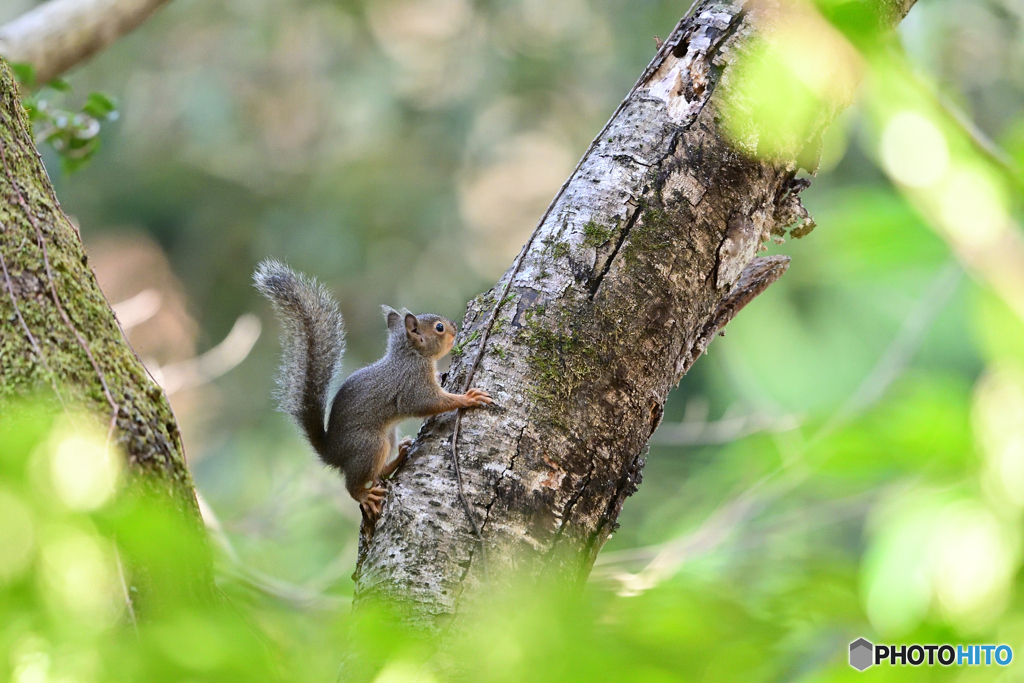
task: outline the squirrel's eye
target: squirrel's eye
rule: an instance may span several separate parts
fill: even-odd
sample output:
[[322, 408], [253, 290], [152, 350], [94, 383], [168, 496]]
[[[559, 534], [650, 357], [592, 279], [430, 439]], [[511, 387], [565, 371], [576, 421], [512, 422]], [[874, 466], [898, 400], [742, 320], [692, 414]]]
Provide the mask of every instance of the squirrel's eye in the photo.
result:
[[444, 325], [441, 323], [437, 323], [435, 327], [435, 330], [439, 333], [443, 333], [445, 329]]

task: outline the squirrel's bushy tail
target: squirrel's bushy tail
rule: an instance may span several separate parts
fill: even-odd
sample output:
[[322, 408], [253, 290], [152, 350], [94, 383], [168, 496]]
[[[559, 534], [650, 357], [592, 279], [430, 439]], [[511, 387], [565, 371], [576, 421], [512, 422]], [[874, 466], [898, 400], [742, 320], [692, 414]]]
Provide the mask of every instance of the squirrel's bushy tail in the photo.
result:
[[303, 431], [313, 448], [323, 457], [326, 439], [325, 419], [328, 403], [328, 390], [346, 348], [343, 321], [336, 302], [327, 290], [315, 280], [294, 271], [276, 260], [268, 259], [259, 264], [254, 274], [255, 288], [270, 299], [282, 323], [284, 330], [282, 362], [278, 379], [278, 400], [280, 410], [291, 416]]

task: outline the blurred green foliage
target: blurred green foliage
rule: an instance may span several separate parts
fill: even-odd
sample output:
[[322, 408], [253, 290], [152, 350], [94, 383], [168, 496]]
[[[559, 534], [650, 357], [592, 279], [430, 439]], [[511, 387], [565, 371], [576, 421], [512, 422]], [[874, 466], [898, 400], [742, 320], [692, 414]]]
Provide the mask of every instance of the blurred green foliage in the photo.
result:
[[[785, 151], [845, 87], [863, 77], [856, 103], [823, 135], [818, 178], [802, 196], [819, 226], [809, 237], [771, 248], [794, 257], [789, 273], [739, 316], [671, 396], [638, 493], [630, 499], [581, 601], [556, 595], [518, 594], [449, 646], [476, 680], [843, 680], [857, 676], [991, 680], [1015, 669], [875, 669], [861, 675], [846, 665], [846, 644], [860, 635], [876, 642], [1004, 642], [1024, 653], [1020, 531], [1024, 501], [1024, 325], [992, 273], [964, 256], [1021, 223], [1020, 180], [1024, 154], [1024, 13], [1011, 0], [920, 0], [899, 29], [899, 46], [880, 40], [864, 3], [818, 2], [819, 15], [797, 6], [791, 42], [761, 46], [744, 68], [759, 128], [735, 127], [754, 154]], [[460, 319], [465, 301], [490, 285], [514, 256], [558, 186], [655, 51], [651, 35], [665, 36], [686, 7], [667, 0], [336, 0], [176, 0], [144, 27], [68, 77], [76, 92], [106, 91], [120, 103], [121, 123], [99, 134], [106, 147], [90, 166], [68, 179], [53, 152], [43, 150], [64, 207], [78, 219], [105, 289], [116, 303], [155, 283], [114, 277], [138, 259], [140, 234], [166, 259], [176, 283], [163, 287], [165, 313], [178, 300], [190, 330], [184, 358], [219, 342], [242, 311], [270, 318], [248, 285], [254, 263], [273, 255], [327, 282], [339, 295], [349, 329], [348, 371], [378, 356], [384, 343], [381, 302]], [[331, 680], [351, 652], [381, 681], [431, 680], [422, 643], [376, 614], [347, 633], [358, 514], [336, 475], [323, 470], [269, 400], [278, 342], [270, 329], [241, 367], [210, 384], [172, 396], [198, 487], [209, 512], [220, 584], [231, 603], [181, 601], [133, 629], [117, 596], [116, 546], [128, 571], [142, 559], [173, 574], [189, 554], [171, 541], [191, 534], [158, 511], [118, 515], [132, 503], [116, 497], [91, 510], [66, 510], [26, 464], [49, 457], [53, 416], [35, 413], [16, 428], [4, 417], [0, 556], [0, 680]], [[106, 599], [65, 604], [64, 587], [91, 577], [107, 587]], [[142, 324], [128, 333], [144, 358], [173, 352], [152, 346]], [[849, 78], [821, 81], [822, 66], [837, 63]], [[74, 579], [60, 573], [80, 555], [90, 562]], [[2, 20], [33, 3], [15, 0], [0, 7]], [[978, 134], [999, 143], [1006, 154], [984, 149]], [[674, 438], [669, 427], [681, 421], [690, 437]], [[155, 317], [153, 337], [173, 338]]]
[[48, 144], [60, 158], [62, 171], [67, 174], [74, 173], [87, 165], [99, 149], [101, 139], [99, 135], [102, 125], [118, 118], [117, 106], [111, 98], [104, 93], [95, 91], [89, 94], [78, 111], [64, 109], [54, 105], [53, 100], [72, 90], [70, 85], [65, 79], [55, 79], [36, 89], [34, 70], [30, 64], [11, 64], [23, 93], [22, 103], [27, 111], [37, 145]]

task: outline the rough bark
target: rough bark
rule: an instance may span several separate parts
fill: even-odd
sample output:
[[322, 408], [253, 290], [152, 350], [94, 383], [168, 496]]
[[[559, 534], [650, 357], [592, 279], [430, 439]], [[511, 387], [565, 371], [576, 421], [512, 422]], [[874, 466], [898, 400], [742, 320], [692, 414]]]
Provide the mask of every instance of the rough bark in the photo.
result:
[[33, 142], [31, 131], [10, 69], [0, 59], [0, 317], [0, 411], [17, 397], [37, 395], [52, 397], [54, 404], [70, 411], [83, 408], [98, 415], [109, 430], [110, 441], [124, 450], [135, 480], [167, 494], [199, 525], [201, 521], [176, 422], [163, 390], [153, 381], [127, 342], [90, 268], [77, 230], [62, 211]]
[[[471, 383], [491, 392], [495, 408], [441, 416], [424, 423], [409, 461], [390, 483], [390, 494], [372, 539], [361, 548], [356, 578], [356, 607], [376, 598], [404, 605], [409, 622], [429, 630], [440, 628], [492, 586], [509, 579], [585, 578], [616, 523], [623, 502], [639, 485], [649, 437], [658, 425], [666, 396], [726, 322], [786, 269], [788, 258], [754, 259], [763, 242], [797, 221], [805, 233], [810, 221], [797, 196], [808, 182], [796, 179], [801, 148], [768, 162], [740, 153], [719, 130], [723, 102], [736, 56], [756, 32], [769, 32], [778, 5], [703, 0], [683, 18], [567, 181], [515, 262], [495, 287], [470, 303], [446, 386], [451, 390]], [[910, 8], [909, 2], [891, 2], [882, 12], [893, 26]], [[453, 458], [453, 430], [468, 511], [462, 506]], [[819, 130], [835, 115], [823, 110]]]
[[37, 82], [44, 83], [53, 79], [102, 50], [123, 35], [137, 28], [168, 0], [51, 0], [0, 27], [0, 55], [12, 63], [26, 63], [34, 66]]

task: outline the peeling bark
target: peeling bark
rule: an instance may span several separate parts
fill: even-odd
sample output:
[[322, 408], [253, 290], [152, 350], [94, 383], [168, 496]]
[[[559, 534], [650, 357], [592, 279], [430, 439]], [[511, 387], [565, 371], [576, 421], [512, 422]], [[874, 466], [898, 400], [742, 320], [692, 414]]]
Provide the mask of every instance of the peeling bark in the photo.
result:
[[[491, 587], [515, 578], [585, 580], [599, 551], [615, 527], [623, 503], [640, 482], [648, 441], [660, 421], [666, 396], [727, 321], [783, 273], [789, 258], [754, 259], [763, 242], [801, 218], [800, 233], [809, 231], [809, 219], [797, 197], [808, 181], [796, 179], [799, 152], [770, 162], [746, 156], [727, 141], [720, 129], [723, 91], [729, 87], [730, 66], [755, 31], [768, 32], [773, 6], [704, 0], [683, 18], [566, 182], [514, 264], [495, 287], [469, 304], [445, 387], [479, 386], [497, 401], [493, 409], [439, 416], [424, 423], [407, 463], [390, 483], [390, 494], [372, 539], [360, 549], [355, 608], [376, 598], [403, 605], [409, 623], [432, 631], [441, 628]], [[451, 452], [454, 429], [468, 513], [461, 505]], [[890, 2], [883, 13], [894, 25], [910, 8], [909, 2]]]
[[109, 431], [109, 440], [125, 452], [135, 486], [162, 493], [198, 525], [202, 524], [176, 421], [162, 389], [152, 379], [127, 342], [93, 274], [76, 228], [62, 211], [37, 152], [13, 76], [6, 64], [0, 59], [0, 314], [4, 323], [0, 330], [0, 411], [18, 397], [38, 395], [51, 398], [56, 406], [71, 411], [83, 408], [100, 416]]
[[37, 82], [45, 83], [53, 79], [107, 47], [121, 36], [137, 28], [168, 0], [51, 0], [0, 27], [0, 55], [10, 62], [31, 64], [34, 68]]

